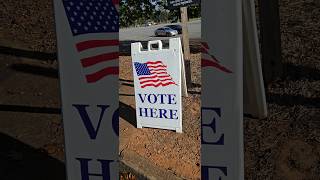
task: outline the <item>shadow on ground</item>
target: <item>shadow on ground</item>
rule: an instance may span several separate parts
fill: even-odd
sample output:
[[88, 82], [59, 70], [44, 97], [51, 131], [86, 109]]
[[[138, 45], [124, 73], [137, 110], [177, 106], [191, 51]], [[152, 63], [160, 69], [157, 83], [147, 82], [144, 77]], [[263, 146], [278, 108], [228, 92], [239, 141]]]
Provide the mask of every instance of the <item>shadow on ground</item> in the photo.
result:
[[133, 80], [128, 80], [120, 78], [119, 81], [121, 84], [122, 85], [129, 86], [130, 87], [134, 87], [134, 83]]
[[58, 78], [58, 70], [56, 69], [44, 67], [34, 65], [24, 64], [13, 64], [12, 66], [11, 64], [11, 69], [21, 72], [31, 74], [43, 76], [51, 78]]
[[1, 144], [0, 153], [0, 174], [1, 180], [56, 180], [65, 180], [65, 167], [64, 163], [47, 155], [43, 150], [36, 149], [21, 142], [11, 137], [4, 134], [0, 133], [0, 140]]
[[293, 64], [289, 63], [285, 63], [287, 64], [284, 64], [286, 77], [291, 80], [299, 80], [303, 79], [314, 80], [320, 80], [320, 71], [314, 68], [298, 65]]
[[54, 114], [61, 114], [61, 109], [57, 108], [38, 107], [31, 106], [15, 105], [4, 105], [0, 104], [0, 111], [15, 112], [19, 112], [36, 113]]
[[129, 83], [133, 83], [135, 81], [131, 80], [130, 80], [119, 78], [119, 81], [128, 82]]
[[267, 102], [269, 103], [273, 103], [284, 106], [289, 106], [302, 105], [306, 107], [313, 108], [320, 108], [320, 98], [309, 98], [299, 95], [289, 95], [285, 94], [283, 95], [279, 94], [267, 93]]
[[[272, 103], [277, 104], [283, 106], [293, 106], [300, 105], [311, 108], [320, 108], [320, 98], [316, 97], [312, 98], [313, 97], [305, 97], [301, 95], [297, 94], [296, 95], [290, 94], [279, 94], [268, 92], [266, 94], [268, 103]], [[304, 80], [307, 79], [311, 81], [316, 81], [320, 80], [320, 73], [317, 69], [310, 67], [300, 65], [296, 65], [291, 63], [285, 63], [284, 66], [284, 79], [279, 82], [289, 80], [294, 81]], [[273, 82], [277, 85], [278, 82]]]
[[39, 60], [50, 60], [52, 61], [57, 59], [57, 54], [55, 53], [51, 53], [41, 52], [35, 51], [25, 50], [14, 48], [2, 46], [0, 46], [0, 53], [3, 54], [10, 55], [18, 57], [22, 57], [27, 58]]
[[136, 110], [130, 106], [120, 101], [119, 104], [119, 109], [120, 111], [119, 116], [128, 122], [135, 127], [136, 127]]

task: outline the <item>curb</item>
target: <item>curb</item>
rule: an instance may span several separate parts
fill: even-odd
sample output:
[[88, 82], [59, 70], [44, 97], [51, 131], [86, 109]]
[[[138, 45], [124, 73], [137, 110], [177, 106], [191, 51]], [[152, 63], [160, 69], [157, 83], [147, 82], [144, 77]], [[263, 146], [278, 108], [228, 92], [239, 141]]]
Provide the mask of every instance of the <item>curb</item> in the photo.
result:
[[164, 170], [153, 164], [151, 162], [137, 154], [136, 153], [127, 151], [122, 153], [122, 158], [121, 156], [119, 166], [120, 172], [125, 171], [130, 172], [136, 176], [138, 180], [162, 180], [160, 179], [167, 180], [185, 180], [185, 178], [179, 177], [172, 172]]

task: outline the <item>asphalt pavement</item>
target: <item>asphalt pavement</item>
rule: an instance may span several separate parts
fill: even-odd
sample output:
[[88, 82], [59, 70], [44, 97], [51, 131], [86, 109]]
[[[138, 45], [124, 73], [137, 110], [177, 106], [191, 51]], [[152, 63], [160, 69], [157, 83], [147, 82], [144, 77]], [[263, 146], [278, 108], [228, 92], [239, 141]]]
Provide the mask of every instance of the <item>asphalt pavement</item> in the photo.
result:
[[[127, 28], [120, 29], [119, 37], [120, 41], [141, 41], [160, 40], [165, 40], [171, 38], [169, 37], [155, 37], [154, 32], [156, 29], [165, 26], [169, 24], [157, 24], [159, 25], [154, 25], [145, 27], [141, 27]], [[188, 23], [188, 30], [190, 39], [200, 39], [201, 37], [201, 20], [194, 20], [189, 22]], [[181, 24], [179, 23], [171, 23], [174, 24]], [[182, 35], [178, 35], [179, 38]]]

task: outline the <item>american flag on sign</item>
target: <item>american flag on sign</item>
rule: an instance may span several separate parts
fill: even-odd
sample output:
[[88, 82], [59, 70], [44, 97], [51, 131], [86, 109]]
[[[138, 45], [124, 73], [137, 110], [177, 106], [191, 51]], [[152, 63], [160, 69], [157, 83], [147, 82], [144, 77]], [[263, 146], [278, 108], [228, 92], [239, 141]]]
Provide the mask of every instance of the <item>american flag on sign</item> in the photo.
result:
[[227, 68], [220, 63], [214, 56], [209, 53], [209, 47], [207, 43], [205, 42], [201, 42], [201, 48], [202, 56], [201, 63], [201, 67], [213, 67], [218, 69], [226, 73], [232, 73], [232, 71]]
[[118, 8], [119, 0], [63, 0], [63, 3], [73, 37], [74, 43], [79, 55], [81, 64], [85, 72], [85, 78], [88, 83], [93, 83], [98, 81], [108, 75], [119, 75], [119, 69], [118, 63], [119, 53], [119, 42], [118, 38], [119, 26], [119, 20], [117, 8]]
[[172, 79], [171, 77], [167, 72], [167, 66], [162, 63], [162, 61], [149, 61], [145, 63], [142, 63], [134, 62], [135, 70], [136, 70], [141, 88], [144, 88], [149, 86], [156, 87], [162, 86], [177, 85]]

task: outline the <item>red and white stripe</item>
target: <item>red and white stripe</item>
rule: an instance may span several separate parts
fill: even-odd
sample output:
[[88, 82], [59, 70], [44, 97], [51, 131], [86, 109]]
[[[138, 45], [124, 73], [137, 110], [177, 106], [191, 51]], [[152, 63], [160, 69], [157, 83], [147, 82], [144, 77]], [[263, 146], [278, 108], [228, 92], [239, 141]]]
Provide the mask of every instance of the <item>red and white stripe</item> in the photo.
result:
[[172, 79], [172, 78], [167, 72], [167, 66], [165, 65], [160, 61], [157, 61], [153, 62], [149, 61], [146, 63], [151, 73], [151, 75], [149, 75], [139, 76], [139, 80], [141, 85], [141, 88], [144, 88], [149, 86], [156, 87], [163, 86], [167, 86], [172, 84], [176, 84]]
[[[79, 53], [80, 59], [81, 64], [84, 69], [85, 76], [88, 83], [92, 83], [96, 82], [105, 77], [109, 75], [119, 75], [119, 67], [118, 63], [119, 53], [119, 46], [118, 33], [99, 33], [98, 39], [97, 36], [97, 34], [90, 34], [80, 35], [77, 39], [76, 48]], [[92, 39], [91, 37], [96, 37], [97, 39]]]
[[207, 43], [205, 42], [201, 42], [201, 53], [202, 51], [201, 57], [202, 55], [201, 62], [201, 67], [213, 67], [222, 71], [226, 73], [232, 73], [232, 71], [225, 67], [226, 66], [221, 65], [219, 61], [212, 55], [209, 52], [209, 47]]

